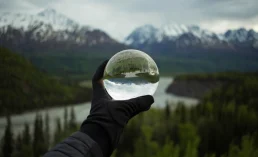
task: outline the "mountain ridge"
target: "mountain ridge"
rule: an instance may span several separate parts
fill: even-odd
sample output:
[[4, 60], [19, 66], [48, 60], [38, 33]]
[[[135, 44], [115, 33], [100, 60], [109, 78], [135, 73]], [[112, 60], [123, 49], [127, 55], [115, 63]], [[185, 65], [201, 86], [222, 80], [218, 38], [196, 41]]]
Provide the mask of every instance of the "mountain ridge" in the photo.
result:
[[190, 51], [188, 52], [197, 51], [204, 52], [208, 51], [239, 52], [245, 51], [246, 52], [258, 52], [258, 33], [251, 29], [240, 28], [235, 30], [227, 30], [225, 33], [219, 34], [213, 32], [195, 25], [182, 25], [178, 24], [174, 25], [168, 24], [157, 28], [149, 24], [144, 25], [137, 28], [125, 38], [124, 42], [118, 42], [102, 30], [85, 25], [81, 25], [77, 22], [71, 19], [51, 8], [48, 8], [34, 15], [17, 13], [4, 13], [0, 14], [0, 27], [1, 41], [0, 46], [4, 46], [18, 52], [30, 51], [33, 52], [39, 49], [46, 51], [55, 50], [81, 51], [89, 49], [91, 52], [93, 47], [99, 51], [105, 50], [118, 51], [128, 47], [143, 50], [152, 53], [159, 52], [163, 53], [172, 52]]
[[105, 49], [103, 50], [111, 49], [111, 50], [115, 47], [124, 47], [124, 44], [120, 43], [115, 40], [102, 30], [98, 29], [85, 25], [81, 25], [77, 22], [69, 18], [64, 15], [59, 13], [52, 9], [46, 9], [41, 12], [35, 15], [16, 13], [4, 13], [0, 14], [0, 39], [1, 41], [0, 46], [3, 46], [17, 52], [23, 52], [27, 51], [29, 52], [59, 50], [77, 51], [79, 50], [83, 51], [92, 48]]
[[31, 25], [40, 23], [49, 24], [55, 29], [53, 30], [69, 30], [74, 29], [79, 27], [80, 25], [79, 23], [69, 18], [53, 9], [49, 8], [47, 8], [42, 11], [37, 13], [38, 14], [15, 13], [9, 12], [5, 12], [1, 14], [0, 15], [0, 27], [8, 25], [13, 27], [16, 28], [22, 28], [25, 30], [27, 30], [30, 26]]
[[[77, 24], [66, 18], [54, 18], [58, 13], [51, 9], [39, 14], [45, 18], [48, 23], [30, 18], [33, 22], [28, 24], [28, 30], [10, 25], [5, 25], [0, 28], [0, 46], [6, 47], [14, 52], [20, 53], [31, 61], [35, 65], [39, 68], [53, 75], [57, 75], [63, 77], [83, 78], [91, 76], [94, 72], [94, 68], [105, 59], [109, 58], [116, 53], [122, 50], [132, 48], [142, 50], [152, 56], [160, 67], [161, 71], [167, 74], [172, 71], [176, 73], [185, 72], [212, 72], [234, 70], [249, 71], [256, 70], [258, 66], [257, 64], [258, 50], [257, 34], [255, 31], [243, 29], [237, 30], [231, 30], [224, 34], [217, 34], [195, 25], [189, 26], [184, 25], [166, 26], [162, 26], [162, 30], [151, 25], [147, 25], [131, 36], [131, 40], [124, 43], [119, 42], [115, 40], [102, 30]], [[67, 27], [59, 29], [59, 23], [65, 23]], [[61, 19], [59, 22], [54, 19]], [[0, 21], [4, 21], [2, 17]], [[238, 40], [233, 40], [235, 38]]]
[[[248, 49], [248, 51], [258, 51], [258, 33], [253, 30], [252, 29], [248, 30], [244, 28], [240, 28], [235, 30], [228, 30], [222, 34], [218, 34], [208, 30], [200, 28], [199, 26], [193, 25], [185, 26], [187, 25], [165, 25], [161, 27], [157, 28], [151, 25], [144, 25], [137, 28], [130, 34], [126, 37], [124, 43], [130, 46], [140, 49], [150, 51], [157, 51], [160, 49], [165, 49], [168, 51], [180, 51], [180, 49], [190, 48], [191, 50], [195, 48], [199, 51], [204, 51], [208, 49], [223, 49], [226, 51], [243, 51], [243, 49]], [[150, 36], [145, 35], [146, 32], [152, 35]]]

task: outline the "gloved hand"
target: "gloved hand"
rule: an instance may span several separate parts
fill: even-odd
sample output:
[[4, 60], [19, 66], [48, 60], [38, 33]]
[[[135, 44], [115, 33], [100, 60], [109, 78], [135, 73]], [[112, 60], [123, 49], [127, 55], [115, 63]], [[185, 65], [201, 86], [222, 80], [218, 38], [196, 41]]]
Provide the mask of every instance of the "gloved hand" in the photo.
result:
[[[90, 113], [86, 120], [83, 123], [81, 127], [81, 131], [86, 133], [94, 139], [96, 139], [96, 141], [104, 150], [109, 145], [110, 149], [107, 156], [109, 156], [116, 147], [119, 141], [120, 136], [122, 133], [123, 129], [129, 120], [136, 115], [141, 112], [148, 110], [154, 101], [153, 97], [149, 95], [139, 97], [127, 100], [120, 101], [113, 100], [106, 91], [103, 85], [102, 79], [105, 67], [108, 61], [106, 61], [100, 65], [92, 79], [93, 91], [93, 95]], [[96, 135], [98, 134], [103, 134], [108, 136], [108, 142], [102, 142], [104, 141], [98, 138], [102, 135]], [[90, 128], [93, 127], [97, 124], [99, 129], [93, 129], [94, 131]], [[100, 130], [102, 131], [97, 131]]]

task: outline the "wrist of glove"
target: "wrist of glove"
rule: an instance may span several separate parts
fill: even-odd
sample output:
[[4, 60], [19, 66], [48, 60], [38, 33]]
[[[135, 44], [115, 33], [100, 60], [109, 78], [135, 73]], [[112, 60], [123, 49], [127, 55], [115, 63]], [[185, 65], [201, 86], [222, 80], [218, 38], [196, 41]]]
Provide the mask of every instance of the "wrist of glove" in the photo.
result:
[[[108, 152], [108, 157], [112, 152], [116, 148], [119, 141], [121, 135], [125, 126], [130, 119], [139, 113], [148, 110], [154, 101], [153, 97], [149, 95], [139, 97], [127, 100], [122, 100], [116, 101], [111, 98], [106, 91], [103, 86], [102, 80], [105, 67], [108, 61], [105, 61], [97, 70], [92, 80], [93, 88], [93, 95], [90, 113], [86, 120], [83, 123], [81, 127], [81, 131], [89, 134], [93, 134], [96, 139], [98, 135], [94, 134], [101, 134], [97, 131], [94, 133], [87, 133], [87, 127], [90, 124], [95, 124], [99, 126], [99, 129], [103, 130], [103, 134], [100, 135], [104, 136], [107, 135], [110, 146], [110, 150]], [[95, 141], [98, 143], [103, 143], [101, 142]], [[105, 147], [104, 145], [99, 147]]]

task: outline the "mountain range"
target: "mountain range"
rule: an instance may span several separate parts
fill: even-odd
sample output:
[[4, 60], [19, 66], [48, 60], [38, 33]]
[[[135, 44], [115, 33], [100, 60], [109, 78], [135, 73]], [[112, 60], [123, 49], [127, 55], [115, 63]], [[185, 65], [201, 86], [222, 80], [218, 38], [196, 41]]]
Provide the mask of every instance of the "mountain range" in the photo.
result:
[[118, 42], [112, 38], [104, 32], [98, 29], [93, 28], [89, 26], [83, 26], [71, 19], [62, 14], [59, 13], [52, 9], [46, 9], [41, 12], [35, 15], [16, 13], [12, 13], [6, 12], [0, 14], [0, 38], [1, 42], [0, 45], [9, 48], [18, 52], [36, 52], [61, 51], [66, 50], [64, 51], [79, 50], [86, 51], [91, 48], [97, 48], [106, 49], [120, 47], [117, 49], [121, 49], [125, 45]]
[[152, 52], [162, 52], [167, 51], [171, 53], [174, 52], [180, 52], [184, 51], [189, 52], [193, 51], [197, 52], [204, 51], [206, 52], [211, 51], [217, 52], [224, 51], [240, 51], [238, 52], [246, 51], [251, 52], [258, 51], [258, 33], [253, 30], [247, 30], [242, 28], [235, 30], [229, 30], [222, 34], [217, 34], [213, 32], [206, 30], [194, 25], [190, 26], [182, 25], [167, 25], [157, 28], [151, 25], [145, 25], [135, 29], [125, 40], [125, 43], [134, 47], [138, 49], [141, 49]]
[[0, 45], [9, 48], [18, 52], [32, 52], [65, 51], [116, 51], [127, 48], [136, 48], [151, 53], [157, 53], [190, 52], [258, 52], [258, 33], [253, 30], [249, 30], [242, 28], [235, 30], [229, 30], [222, 34], [217, 34], [208, 30], [200, 28], [199, 26], [193, 25], [188, 26], [184, 25], [172, 25], [168, 24], [158, 28], [151, 25], [146, 25], [136, 28], [132, 33], [127, 36], [123, 42], [116, 41], [104, 31], [88, 26], [81, 25], [77, 22], [59, 13], [53, 9], [48, 8], [34, 15], [26, 14], [5, 12], [0, 14]]
[[40, 70], [59, 77], [80, 80], [91, 77], [99, 64], [121, 50], [132, 48], [142, 50], [151, 55], [157, 64], [162, 75], [167, 75], [183, 73], [215, 72], [222, 71], [256, 71], [258, 68], [258, 37], [257, 32], [243, 28], [235, 30], [229, 30], [222, 34], [218, 34], [194, 25], [176, 25], [168, 24], [158, 28], [151, 25], [145, 25], [137, 28], [126, 37], [124, 41], [117, 41], [108, 34], [97, 28], [83, 25], [52, 9], [46, 9], [36, 14], [10, 13], [11, 12], [0, 13], [0, 47], [4, 47], [14, 52], [20, 53], [22, 55], [40, 69]]

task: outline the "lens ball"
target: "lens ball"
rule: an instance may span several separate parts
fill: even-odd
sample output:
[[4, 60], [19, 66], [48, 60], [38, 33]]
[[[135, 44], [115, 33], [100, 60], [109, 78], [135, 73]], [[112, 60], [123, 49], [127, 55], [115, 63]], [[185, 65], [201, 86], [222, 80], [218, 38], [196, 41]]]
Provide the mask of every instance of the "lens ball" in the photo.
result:
[[113, 99], [118, 100], [125, 100], [145, 95], [153, 95], [158, 87], [159, 81], [159, 71], [157, 66], [153, 59], [147, 54], [141, 51], [137, 50], [130, 49], [128, 50], [124, 50], [114, 55], [108, 62], [105, 69], [104, 74], [103, 80], [104, 84], [106, 90]]

